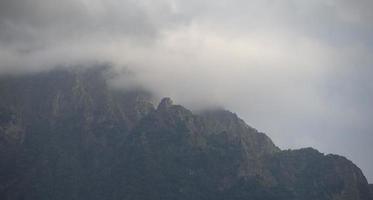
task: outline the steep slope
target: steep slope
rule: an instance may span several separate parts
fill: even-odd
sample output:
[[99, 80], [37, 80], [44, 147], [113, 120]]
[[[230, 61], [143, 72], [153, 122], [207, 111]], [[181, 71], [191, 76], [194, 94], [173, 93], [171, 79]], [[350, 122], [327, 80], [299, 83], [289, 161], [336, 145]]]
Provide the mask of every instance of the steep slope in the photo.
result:
[[288, 189], [292, 189], [295, 199], [371, 199], [367, 185], [367, 181], [359, 168], [355, 166], [352, 162], [343, 157], [335, 155], [326, 155], [326, 156], [311, 148], [304, 149], [280, 152], [271, 158], [269, 166], [272, 173], [278, 182], [277, 184]]
[[103, 75], [104, 68], [95, 68], [87, 70], [67, 71], [53, 71], [30, 76], [14, 77], [6, 77], [2, 79], [0, 85], [2, 126], [0, 134], [1, 142], [1, 174], [4, 178], [0, 179], [2, 197], [6, 196], [10, 199], [49, 199], [53, 197], [57, 199], [76, 199], [79, 192], [100, 189], [107, 175], [106, 167], [112, 162], [112, 156], [116, 151], [129, 133], [132, 128], [141, 118], [154, 109], [147, 99], [148, 94], [140, 92], [125, 93], [109, 90]]
[[[173, 105], [168, 98], [162, 100], [156, 111], [152, 113], [141, 121], [128, 140], [130, 148], [130, 161], [126, 161], [134, 165], [130, 170], [135, 174], [141, 174], [143, 181], [137, 184], [140, 191], [134, 192], [141, 196], [136, 196], [137, 199], [216, 199], [220, 193], [244, 176], [262, 176], [262, 161], [260, 157], [272, 154], [280, 150], [263, 134], [245, 125], [236, 115], [226, 111], [221, 111], [219, 115], [210, 118], [211, 112], [203, 117], [194, 115], [190, 111], [178, 105]], [[130, 178], [135, 182], [127, 182], [126, 185], [136, 185], [138, 177]], [[150, 189], [146, 193], [142, 192], [144, 187]], [[127, 163], [123, 163], [121, 169], [125, 168]]]
[[[143, 186], [150, 189], [145, 194], [142, 189], [134, 193], [142, 195], [136, 197], [141, 199], [264, 199], [355, 199], [370, 199], [369, 189], [365, 178], [359, 169], [354, 164], [342, 157], [333, 155], [326, 156], [311, 148], [298, 150], [280, 151], [267, 136], [248, 126], [234, 114], [223, 110], [210, 111], [199, 115], [193, 115], [189, 110], [177, 105], [173, 105], [169, 99], [164, 99], [160, 104], [155, 112], [142, 120], [129, 141], [133, 148], [129, 151], [134, 156], [130, 162], [134, 164], [134, 172], [141, 166], [140, 171], [133, 174], [142, 174], [144, 181], [138, 184], [137, 188]], [[137, 177], [132, 177], [135, 181], [126, 183], [130, 185], [134, 185]]]
[[174, 105], [170, 98], [163, 99], [156, 109], [151, 103], [151, 94], [141, 91], [122, 92], [110, 88], [106, 82], [105, 68], [92, 68], [83, 70], [61, 70], [32, 75], [0, 78], [0, 199], [25, 199], [29, 200], [50, 199], [142, 199], [186, 199], [258, 199], [269, 200], [273, 199], [370, 200], [371, 196], [369, 185], [361, 171], [353, 163], [342, 157], [334, 155], [324, 155], [313, 149], [306, 149], [282, 151], [272, 143], [270, 138], [249, 126], [235, 114], [224, 110], [213, 110], [195, 114], [180, 105]]

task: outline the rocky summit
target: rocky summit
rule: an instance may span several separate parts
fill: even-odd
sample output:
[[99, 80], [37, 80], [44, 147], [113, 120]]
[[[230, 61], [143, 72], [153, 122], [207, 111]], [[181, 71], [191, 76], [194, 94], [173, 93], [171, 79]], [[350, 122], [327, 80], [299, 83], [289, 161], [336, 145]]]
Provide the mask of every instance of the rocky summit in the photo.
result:
[[360, 169], [344, 157], [336, 155], [325, 155], [312, 148], [293, 150], [282, 150], [275, 146], [269, 137], [249, 126], [234, 113], [224, 110], [209, 110], [196, 114], [180, 105], [175, 105], [170, 98], [165, 98], [155, 107], [150, 93], [141, 90], [123, 91], [109, 87], [103, 68], [91, 68], [82, 70], [55, 70], [35, 74], [11, 76], [1, 76], [0, 81], [0, 199], [5, 200], [180, 200], [347, 200], [372, 200], [372, 189]]

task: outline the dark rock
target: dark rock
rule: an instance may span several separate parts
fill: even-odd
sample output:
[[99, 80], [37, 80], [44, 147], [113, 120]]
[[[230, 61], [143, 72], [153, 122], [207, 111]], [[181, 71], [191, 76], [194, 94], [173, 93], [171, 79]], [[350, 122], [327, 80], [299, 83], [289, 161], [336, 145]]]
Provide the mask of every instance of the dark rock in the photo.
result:
[[34, 200], [45, 199], [101, 199], [139, 199], [143, 200], [152, 199], [218, 199], [292, 200], [331, 199], [348, 200], [371, 200], [371, 189], [360, 169], [343, 157], [335, 155], [325, 155], [312, 148], [282, 151], [274, 145], [270, 138], [249, 126], [234, 113], [219, 109], [202, 112], [198, 115], [179, 105], [173, 105], [171, 98], [163, 98], [156, 110], [151, 103], [151, 93], [136, 90], [124, 92], [110, 88], [104, 75], [106, 68], [99, 67], [81, 70], [58, 70], [31, 75], [0, 78], [0, 198], [9, 200], [18, 199]]
[[170, 108], [173, 104], [173, 102], [170, 98], [166, 97], [167, 98], [163, 98], [159, 104], [157, 109], [160, 110], [165, 110]]

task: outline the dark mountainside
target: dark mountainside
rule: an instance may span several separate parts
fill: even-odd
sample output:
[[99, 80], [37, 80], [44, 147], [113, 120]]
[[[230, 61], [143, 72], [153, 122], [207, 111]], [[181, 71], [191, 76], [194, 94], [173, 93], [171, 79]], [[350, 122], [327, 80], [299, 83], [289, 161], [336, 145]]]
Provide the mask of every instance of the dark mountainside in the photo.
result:
[[181, 199], [190, 200], [273, 200], [371, 200], [371, 189], [360, 169], [343, 157], [335, 155], [325, 155], [311, 148], [283, 151], [276, 147], [268, 137], [252, 128], [234, 114], [224, 110], [210, 110], [197, 115], [179, 105], [174, 105], [170, 99], [164, 98], [156, 108], [150, 103], [151, 95], [142, 91], [122, 92], [109, 88], [102, 69], [95, 68], [84, 70], [56, 70], [32, 75], [0, 77], [0, 200], [65, 200], [69, 199], [86, 200], [156, 200]]

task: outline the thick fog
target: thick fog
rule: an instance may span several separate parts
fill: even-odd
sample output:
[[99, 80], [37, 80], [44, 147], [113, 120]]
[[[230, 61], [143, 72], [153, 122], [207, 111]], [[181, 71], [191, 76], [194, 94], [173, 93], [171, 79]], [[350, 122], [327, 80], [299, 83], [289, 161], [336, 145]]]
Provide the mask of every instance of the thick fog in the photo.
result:
[[212, 106], [222, 106], [237, 113], [250, 125], [266, 133], [282, 148], [314, 147], [325, 153], [341, 154], [355, 162], [364, 172], [369, 180], [373, 182], [373, 112], [373, 21], [373, 1], [367, 0], [200, 0], [63, 0], [0, 0], [0, 73], [30, 73], [62, 66], [94, 65], [98, 63], [110, 63], [119, 75], [114, 82], [117, 87], [144, 87], [152, 91], [158, 96], [170, 96], [176, 102], [197, 110]]

